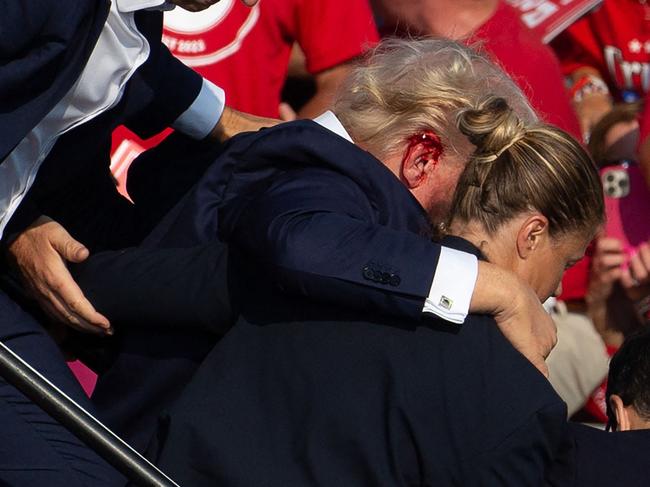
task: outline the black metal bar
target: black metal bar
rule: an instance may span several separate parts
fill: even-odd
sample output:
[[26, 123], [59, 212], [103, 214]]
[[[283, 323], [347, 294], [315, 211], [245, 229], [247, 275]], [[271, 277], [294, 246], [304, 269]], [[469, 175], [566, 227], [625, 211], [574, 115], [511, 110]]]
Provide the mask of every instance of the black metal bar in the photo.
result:
[[133, 482], [141, 487], [179, 487], [178, 485], [95, 418], [34, 369], [0, 341], [0, 375], [61, 424]]

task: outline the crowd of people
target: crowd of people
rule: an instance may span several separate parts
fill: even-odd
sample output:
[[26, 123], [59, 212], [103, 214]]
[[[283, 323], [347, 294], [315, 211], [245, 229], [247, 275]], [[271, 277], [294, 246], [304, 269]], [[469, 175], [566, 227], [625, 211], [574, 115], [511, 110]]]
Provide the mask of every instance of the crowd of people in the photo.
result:
[[[517, 1], [491, 0], [112, 0], [8, 0], [0, 18], [0, 236], [4, 252], [0, 276], [0, 341], [181, 485], [554, 485], [649, 485], [650, 465], [644, 456], [650, 443], [650, 231], [650, 104], [643, 104], [650, 85], [650, 6], [643, 0], [602, 0], [551, 41], [522, 22]], [[15, 486], [123, 486], [130, 482], [115, 467], [0, 377], [0, 484]], [[572, 3], [545, 1], [557, 10]]]

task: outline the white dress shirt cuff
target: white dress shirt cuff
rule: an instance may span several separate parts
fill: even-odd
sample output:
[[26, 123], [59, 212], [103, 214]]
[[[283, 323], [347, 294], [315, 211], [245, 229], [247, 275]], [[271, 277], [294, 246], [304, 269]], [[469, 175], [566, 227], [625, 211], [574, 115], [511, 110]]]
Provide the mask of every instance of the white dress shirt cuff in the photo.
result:
[[126, 13], [127, 12], [133, 12], [146, 9], [165, 10], [172, 10], [176, 5], [164, 0], [117, 0], [117, 5], [118, 11]]
[[180, 115], [172, 125], [173, 128], [195, 139], [200, 140], [206, 137], [216, 125], [221, 117], [225, 106], [225, 92], [219, 87], [207, 80], [203, 78], [203, 85], [197, 97], [188, 109]]
[[435, 314], [446, 321], [458, 324], [463, 323], [468, 313], [471, 299], [478, 275], [478, 261], [476, 256], [450, 248], [442, 247], [429, 295], [425, 300], [423, 312]]

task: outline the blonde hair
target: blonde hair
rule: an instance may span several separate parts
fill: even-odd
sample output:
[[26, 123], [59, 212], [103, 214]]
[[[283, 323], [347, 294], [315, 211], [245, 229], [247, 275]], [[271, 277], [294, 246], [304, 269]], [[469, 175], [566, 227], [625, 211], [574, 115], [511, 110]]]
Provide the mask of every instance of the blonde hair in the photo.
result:
[[432, 130], [440, 137], [444, 148], [452, 150], [466, 158], [471, 149], [455, 124], [456, 113], [463, 108], [475, 106], [478, 99], [487, 92], [505, 97], [527, 123], [535, 121], [536, 116], [524, 95], [508, 76], [484, 56], [450, 39], [389, 39], [382, 41], [348, 77], [338, 95], [333, 110], [356, 142], [364, 146], [381, 159], [398, 152], [408, 137], [421, 130]]
[[541, 123], [526, 126], [502, 97], [486, 96], [476, 107], [463, 110], [458, 114], [457, 123], [461, 132], [477, 147], [459, 180], [452, 206], [451, 214], [454, 221], [464, 222], [477, 221], [492, 235], [508, 220], [526, 211], [539, 211], [549, 220], [549, 233], [553, 236], [570, 232], [593, 233], [604, 221], [604, 203], [601, 183], [595, 166], [585, 150], [569, 135], [555, 127]]

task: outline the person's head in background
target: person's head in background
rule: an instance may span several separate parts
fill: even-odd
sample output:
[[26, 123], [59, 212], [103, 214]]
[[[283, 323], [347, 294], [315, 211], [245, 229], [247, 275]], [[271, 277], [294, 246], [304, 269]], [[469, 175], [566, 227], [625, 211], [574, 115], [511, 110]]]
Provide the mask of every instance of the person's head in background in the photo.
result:
[[615, 431], [624, 431], [640, 429], [650, 429], [650, 329], [646, 328], [642, 331], [627, 338], [622, 346], [613, 357], [610, 363], [606, 396], [607, 405], [608, 427]]
[[457, 118], [460, 131], [468, 137], [476, 149], [459, 181], [452, 206], [448, 233], [465, 238], [481, 250], [487, 260], [513, 272], [532, 286], [542, 301], [557, 292], [563, 272], [582, 257], [587, 246], [604, 222], [604, 203], [599, 175], [588, 154], [570, 135], [555, 127], [540, 123], [526, 126], [503, 98], [487, 96], [473, 108], [461, 111]]
[[591, 132], [588, 149], [597, 166], [601, 167], [622, 160], [635, 160], [639, 137], [639, 125], [638, 118], [641, 106], [637, 103], [618, 104], [595, 125]]
[[420, 40], [386, 39], [349, 75], [335, 102], [333, 110], [356, 144], [368, 151], [387, 166], [411, 192], [437, 225], [446, 219], [457, 181], [474, 148], [460, 131], [455, 122], [458, 112], [476, 105], [487, 92], [504, 98], [526, 125], [536, 122], [537, 118], [526, 98], [510, 78], [484, 56], [467, 47], [447, 39], [424, 39]]
[[467, 38], [493, 15], [499, 5], [499, 0], [371, 0], [372, 7], [378, 17], [382, 32], [390, 33], [401, 32], [413, 35], [428, 35], [459, 40]]

